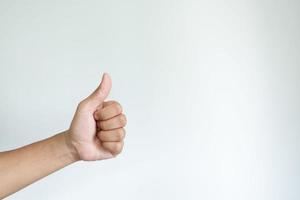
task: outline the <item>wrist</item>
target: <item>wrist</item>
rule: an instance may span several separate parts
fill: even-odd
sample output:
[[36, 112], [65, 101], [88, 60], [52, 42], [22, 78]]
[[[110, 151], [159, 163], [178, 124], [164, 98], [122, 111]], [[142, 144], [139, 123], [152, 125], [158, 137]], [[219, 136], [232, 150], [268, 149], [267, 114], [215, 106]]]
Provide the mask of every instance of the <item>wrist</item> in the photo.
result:
[[63, 141], [65, 148], [66, 152], [68, 156], [71, 161], [71, 162], [75, 162], [80, 160], [80, 158], [76, 149], [73, 143], [72, 143], [69, 131], [67, 131], [69, 130], [65, 131], [61, 133], [63, 137]]

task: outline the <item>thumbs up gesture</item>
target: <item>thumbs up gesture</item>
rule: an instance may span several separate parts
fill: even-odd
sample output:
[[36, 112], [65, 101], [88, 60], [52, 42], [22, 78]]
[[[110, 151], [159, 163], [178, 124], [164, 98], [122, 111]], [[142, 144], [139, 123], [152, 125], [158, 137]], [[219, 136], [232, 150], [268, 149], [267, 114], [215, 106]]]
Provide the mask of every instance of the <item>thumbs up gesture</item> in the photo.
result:
[[78, 159], [87, 161], [107, 159], [115, 156], [121, 152], [123, 147], [123, 141], [125, 134], [124, 126], [126, 125], [126, 118], [124, 114], [122, 114], [122, 107], [117, 101], [105, 101], [111, 89], [111, 79], [109, 75], [105, 73], [100, 84], [96, 90], [84, 100], [80, 102], [78, 106], [70, 127], [68, 133], [69, 140], [69, 145], [73, 147], [74, 153]]

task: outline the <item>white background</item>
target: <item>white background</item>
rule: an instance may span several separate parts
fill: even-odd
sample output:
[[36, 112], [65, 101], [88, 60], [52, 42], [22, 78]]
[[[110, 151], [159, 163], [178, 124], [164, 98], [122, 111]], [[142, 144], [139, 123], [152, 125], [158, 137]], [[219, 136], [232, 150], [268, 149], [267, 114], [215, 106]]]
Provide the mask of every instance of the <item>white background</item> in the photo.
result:
[[102, 72], [109, 72], [113, 80], [113, 90], [109, 98], [121, 101], [128, 118], [126, 145], [122, 154], [117, 159], [95, 162], [78, 162], [55, 173], [11, 196], [9, 200], [29, 200], [52, 199], [59, 200], [104, 199], [151, 200], [155, 199], [256, 200], [295, 200], [300, 198], [300, 8], [299, 0], [257, 0], [251, 1], [239, 0], [185, 1], [157, 0], [68, 1], [64, 0], [32, 1], [0, 0], [0, 151], [16, 148], [53, 135], [68, 128], [78, 102], [89, 94], [99, 83]]

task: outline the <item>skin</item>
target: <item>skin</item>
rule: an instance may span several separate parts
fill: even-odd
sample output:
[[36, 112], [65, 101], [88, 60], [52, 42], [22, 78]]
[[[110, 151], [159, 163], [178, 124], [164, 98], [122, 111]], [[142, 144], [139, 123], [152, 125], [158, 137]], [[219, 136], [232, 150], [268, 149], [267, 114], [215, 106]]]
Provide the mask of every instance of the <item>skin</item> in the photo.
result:
[[111, 89], [111, 80], [109, 74], [104, 74], [101, 82], [97, 89], [88, 97], [79, 103], [71, 124], [69, 129], [44, 140], [13, 150], [4, 152], [0, 152], [0, 199], [8, 196], [38, 180], [64, 167], [80, 160], [91, 161], [107, 159], [112, 158], [121, 153], [124, 143], [126, 118], [122, 111], [121, 105], [115, 101], [105, 101]]

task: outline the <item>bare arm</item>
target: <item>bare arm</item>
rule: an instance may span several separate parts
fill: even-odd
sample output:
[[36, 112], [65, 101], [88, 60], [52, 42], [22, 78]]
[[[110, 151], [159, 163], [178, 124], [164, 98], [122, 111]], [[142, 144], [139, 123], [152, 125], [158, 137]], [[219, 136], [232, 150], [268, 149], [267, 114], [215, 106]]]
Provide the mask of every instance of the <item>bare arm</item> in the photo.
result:
[[3, 152], [0, 153], [0, 199], [5, 197], [48, 175], [74, 162], [81, 160], [99, 160], [111, 158], [120, 153], [123, 146], [123, 141], [125, 134], [124, 127], [126, 123], [125, 115], [122, 114], [122, 109], [119, 103], [113, 101], [103, 102], [109, 93], [111, 86], [111, 81], [109, 76], [105, 74], [99, 87], [88, 97], [80, 103], [75, 114], [70, 127], [67, 131], [58, 134], [46, 139], [20, 148], [15, 150]]
[[68, 133], [64, 132], [47, 139], [26, 146], [15, 150], [0, 153], [0, 198], [3, 198], [8, 195], [15, 192], [28, 185], [47, 175], [72, 163], [78, 160], [78, 158], [75, 151], [71, 149], [67, 142]]

